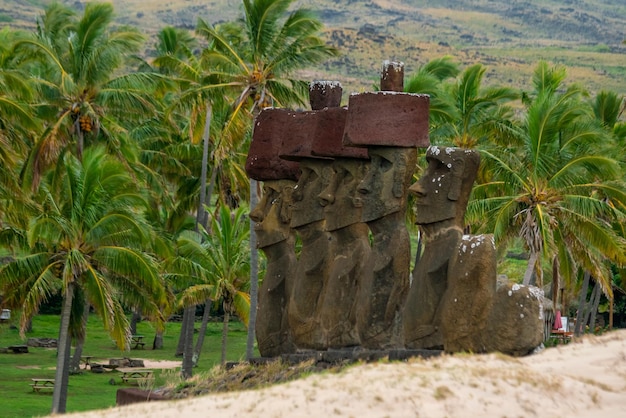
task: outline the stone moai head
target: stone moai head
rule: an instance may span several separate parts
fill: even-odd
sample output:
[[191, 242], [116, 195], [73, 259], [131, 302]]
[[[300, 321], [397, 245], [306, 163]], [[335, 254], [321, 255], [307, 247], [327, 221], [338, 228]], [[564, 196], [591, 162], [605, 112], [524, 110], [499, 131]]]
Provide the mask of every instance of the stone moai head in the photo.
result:
[[336, 158], [333, 163], [328, 185], [318, 196], [320, 204], [325, 207], [326, 231], [333, 231], [351, 225], [362, 222], [362, 213], [363, 203], [357, 189], [367, 171], [368, 159]]
[[367, 149], [363, 148], [349, 147], [344, 146], [342, 141], [345, 124], [348, 112], [347, 108], [328, 108], [320, 116], [325, 120], [318, 125], [322, 131], [315, 135], [312, 152], [315, 155], [333, 158], [327, 186], [318, 196], [319, 203], [324, 209], [326, 223], [325, 227], [327, 231], [333, 231], [356, 223], [361, 222], [361, 199], [356, 188], [363, 178], [369, 159]]
[[256, 223], [255, 228], [257, 235], [257, 248], [264, 248], [287, 239], [290, 234], [290, 221], [291, 193], [298, 179], [300, 171], [298, 163], [280, 159], [279, 154], [282, 144], [283, 126], [289, 119], [289, 112], [282, 109], [275, 109], [269, 108], [262, 111], [256, 118], [252, 140], [246, 163], [246, 171], [249, 177], [259, 181], [263, 181], [263, 194], [257, 206], [252, 209], [249, 217]]
[[283, 140], [281, 158], [299, 162], [301, 174], [292, 194], [291, 228], [296, 228], [325, 219], [324, 207], [320, 203], [318, 196], [327, 185], [332, 171], [332, 158], [327, 157], [313, 153], [313, 144], [322, 141], [327, 137], [337, 135], [336, 130], [342, 131], [345, 118], [345, 110], [338, 107], [341, 100], [342, 88], [339, 82], [318, 81], [310, 84], [309, 88], [311, 111], [299, 112], [292, 112], [290, 119], [284, 128], [286, 134]]
[[480, 157], [477, 151], [459, 148], [430, 146], [427, 151], [426, 156], [428, 167], [419, 180], [410, 187], [409, 191], [416, 195], [416, 224], [425, 225], [453, 219], [458, 226], [462, 228], [466, 208], [480, 162]]
[[403, 63], [385, 62], [381, 78], [381, 91], [351, 95], [349, 99], [348, 114], [343, 140], [344, 145], [355, 147], [366, 147], [371, 160], [364, 178], [358, 187], [363, 206], [362, 213], [362, 221], [369, 222], [406, 208], [407, 188], [410, 184], [416, 161], [416, 147], [426, 147], [429, 143], [428, 131], [429, 95], [402, 93], [403, 79]]
[[257, 235], [257, 248], [264, 248], [285, 240], [290, 236], [291, 206], [291, 196], [295, 184], [295, 180], [270, 180], [263, 183], [263, 195], [259, 202], [251, 212], [249, 216], [256, 224], [254, 228]]

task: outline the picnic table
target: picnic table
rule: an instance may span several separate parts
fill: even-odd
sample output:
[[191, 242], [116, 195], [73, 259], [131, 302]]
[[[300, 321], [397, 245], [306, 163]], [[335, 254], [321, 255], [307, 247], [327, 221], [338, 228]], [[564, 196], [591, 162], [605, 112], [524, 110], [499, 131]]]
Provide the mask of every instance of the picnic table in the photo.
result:
[[127, 383], [135, 381], [136, 383], [145, 382], [151, 380], [154, 378], [153, 370], [145, 368], [117, 368], [117, 371], [122, 373], [122, 381]]
[[551, 333], [551, 337], [566, 343], [567, 342], [571, 341], [572, 338], [574, 333], [559, 329], [560, 330], [552, 330]]
[[83, 361], [84, 365], [84, 369], [86, 370], [89, 365], [90, 367], [90, 362], [93, 357], [94, 359], [94, 356], [90, 356], [86, 355], [87, 356], [81, 356], [81, 361]]
[[55, 379], [45, 378], [32, 378], [33, 383], [30, 384], [34, 392], [39, 392], [42, 390], [47, 390], [54, 389]]
[[133, 348], [137, 349], [138, 347], [144, 348], [145, 342], [143, 342], [144, 335], [132, 335], [131, 338], [131, 345], [135, 344]]

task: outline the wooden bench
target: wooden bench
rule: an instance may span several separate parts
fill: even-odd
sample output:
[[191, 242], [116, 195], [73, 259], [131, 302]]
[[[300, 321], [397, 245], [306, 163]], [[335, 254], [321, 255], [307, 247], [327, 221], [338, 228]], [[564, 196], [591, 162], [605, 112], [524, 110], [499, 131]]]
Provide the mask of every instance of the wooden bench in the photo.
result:
[[574, 333], [563, 330], [552, 330], [551, 333], [551, 338], [553, 338], [564, 343], [566, 343], [570, 342], [572, 338]]
[[131, 337], [131, 345], [134, 345], [133, 349], [134, 348], [136, 349], [140, 347], [143, 349], [145, 344], [143, 341], [144, 336], [142, 335], [134, 335], [132, 336]]
[[39, 392], [42, 390], [50, 390], [54, 389], [55, 379], [43, 378], [32, 378], [33, 383], [29, 385], [32, 387], [32, 388], [34, 392]]
[[126, 383], [134, 382], [141, 383], [150, 381], [154, 379], [154, 374], [152, 369], [140, 368], [117, 368], [117, 372], [118, 371], [122, 373], [122, 381]]
[[9, 350], [13, 351], [16, 354], [23, 353], [27, 353], [29, 352], [28, 347], [27, 345], [12, 345], [14, 346], [9, 346], [8, 349]]

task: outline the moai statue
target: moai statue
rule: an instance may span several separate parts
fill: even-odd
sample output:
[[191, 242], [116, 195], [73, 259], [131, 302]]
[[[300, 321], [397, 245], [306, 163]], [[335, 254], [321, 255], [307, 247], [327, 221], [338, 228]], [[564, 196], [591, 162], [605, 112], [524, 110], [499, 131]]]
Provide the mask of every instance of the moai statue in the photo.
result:
[[285, 133], [283, 127], [290, 117], [289, 112], [283, 109], [275, 109], [267, 108], [256, 117], [252, 140], [246, 163], [246, 171], [249, 177], [263, 182], [263, 194], [258, 204], [250, 213], [250, 217], [256, 224], [254, 228], [257, 235], [257, 247], [263, 251], [267, 259], [266, 272], [259, 290], [255, 332], [260, 354], [265, 357], [272, 357], [296, 351], [291, 338], [287, 318], [287, 306], [294, 278], [296, 262], [295, 245], [295, 235], [290, 228], [290, 215], [291, 195], [300, 172], [298, 163], [280, 159], [279, 154]]
[[426, 349], [443, 348], [443, 338], [441, 327], [442, 300], [448, 286], [448, 277], [452, 258], [456, 257], [463, 236], [464, 218], [466, 207], [479, 164], [479, 155], [476, 151], [430, 146], [427, 151], [426, 156], [428, 166], [418, 182], [412, 185], [409, 190], [416, 195], [416, 222], [419, 226], [424, 242], [424, 251], [413, 271], [413, 281], [403, 310], [404, 343], [406, 348], [417, 349]]
[[416, 195], [416, 221], [424, 237], [425, 249], [413, 272], [413, 281], [403, 312], [405, 347], [426, 349], [441, 348], [448, 352], [470, 351], [475, 352], [498, 351], [513, 355], [527, 354], [541, 343], [543, 323], [542, 319], [541, 292], [538, 288], [509, 284], [497, 285], [495, 242], [492, 235], [463, 235], [464, 215], [480, 161], [477, 151], [448, 147], [429, 147], [426, 154], [428, 165], [420, 180], [408, 189]]
[[[357, 326], [362, 346], [373, 349], [381, 349], [401, 346], [400, 325], [400, 314], [409, 286], [410, 252], [410, 240], [405, 221], [407, 193], [416, 165], [416, 147], [428, 145], [429, 96], [401, 93], [402, 87], [400, 81], [404, 78], [395, 73], [403, 71], [402, 63], [385, 63], [381, 87], [395, 90], [350, 95], [347, 120], [343, 141], [346, 146], [366, 147], [371, 160], [364, 178], [358, 186], [362, 204], [362, 221], [367, 224], [373, 236], [371, 264], [361, 279], [357, 301]], [[393, 86], [391, 80], [397, 80]]]
[[319, 126], [324, 130], [324, 134], [316, 135], [312, 152], [316, 155], [334, 158], [328, 185], [318, 196], [320, 204], [324, 207], [325, 219], [325, 227], [331, 238], [331, 255], [328, 278], [324, 291], [320, 313], [320, 324], [326, 336], [328, 348], [343, 348], [361, 345], [356, 325], [356, 299], [359, 283], [369, 265], [371, 250], [367, 225], [361, 221], [362, 213], [361, 199], [356, 189], [363, 178], [369, 160], [366, 148], [343, 147], [342, 140], [347, 113], [347, 108], [334, 108], [325, 110], [323, 115], [325, 122]]
[[310, 100], [313, 110], [306, 112], [292, 112], [290, 122], [285, 128], [287, 133], [283, 141], [281, 158], [300, 162], [301, 175], [292, 195], [291, 227], [299, 234], [301, 242], [301, 250], [296, 269], [288, 311], [288, 321], [295, 345], [300, 349], [326, 349], [327, 340], [320, 323], [320, 312], [323, 302], [323, 290], [327, 281], [331, 256], [331, 237], [325, 229], [325, 217], [324, 208], [317, 197], [327, 187], [333, 159], [313, 155], [311, 149], [316, 135], [325, 135], [320, 114], [340, 105], [341, 87], [339, 83], [317, 82], [310, 85]]

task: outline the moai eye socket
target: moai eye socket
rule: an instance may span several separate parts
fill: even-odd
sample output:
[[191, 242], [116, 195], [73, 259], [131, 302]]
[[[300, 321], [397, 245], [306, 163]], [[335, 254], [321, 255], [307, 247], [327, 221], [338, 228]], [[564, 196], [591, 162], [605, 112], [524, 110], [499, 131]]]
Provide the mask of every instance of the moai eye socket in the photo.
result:
[[389, 171], [392, 167], [393, 166], [393, 162], [381, 156], [380, 156], [378, 160], [380, 170], [382, 171], [380, 172], [385, 172]]

